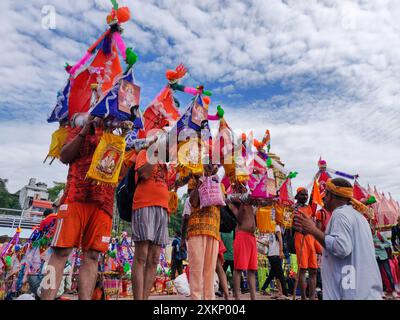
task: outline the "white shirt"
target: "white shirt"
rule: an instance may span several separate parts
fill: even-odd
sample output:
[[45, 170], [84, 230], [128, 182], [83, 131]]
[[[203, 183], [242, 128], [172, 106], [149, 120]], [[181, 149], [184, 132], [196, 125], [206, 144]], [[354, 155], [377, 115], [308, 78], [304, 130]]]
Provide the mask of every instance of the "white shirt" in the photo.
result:
[[335, 209], [329, 222], [325, 234], [325, 248], [322, 255], [321, 272], [323, 288], [323, 300], [382, 300], [382, 282], [380, 272], [375, 257], [375, 253], [372, 235], [369, 224], [363, 215], [355, 210], [349, 204]]
[[276, 225], [275, 232], [276, 233], [271, 233], [269, 239], [269, 245], [268, 256], [279, 256], [280, 254], [280, 248], [279, 241], [276, 234], [277, 232], [281, 232], [281, 229], [279, 225]]

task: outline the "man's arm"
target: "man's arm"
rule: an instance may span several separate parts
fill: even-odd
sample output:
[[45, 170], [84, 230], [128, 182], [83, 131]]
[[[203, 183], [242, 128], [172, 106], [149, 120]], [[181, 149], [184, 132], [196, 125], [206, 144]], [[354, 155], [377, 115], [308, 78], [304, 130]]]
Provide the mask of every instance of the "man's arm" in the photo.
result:
[[237, 219], [238, 217], [239, 211], [237, 207], [234, 205], [230, 199], [226, 198], [226, 200], [225, 201], [229, 208], [235, 216]]
[[310, 217], [308, 217], [302, 213], [295, 216], [294, 225], [296, 231], [306, 234], [310, 234], [325, 248], [326, 248], [325, 239], [325, 234], [319, 229], [317, 227]]
[[195, 187], [190, 194], [190, 203], [193, 209], [194, 208], [198, 208], [200, 204], [198, 188], [199, 186], [199, 179], [200, 178], [196, 177], [196, 185]]
[[74, 137], [73, 140], [64, 146], [63, 147], [60, 154], [60, 161], [65, 164], [69, 164], [75, 160], [79, 155], [80, 148], [85, 139], [86, 136], [90, 131], [96, 121], [93, 117], [91, 117], [81, 130], [79, 134]]

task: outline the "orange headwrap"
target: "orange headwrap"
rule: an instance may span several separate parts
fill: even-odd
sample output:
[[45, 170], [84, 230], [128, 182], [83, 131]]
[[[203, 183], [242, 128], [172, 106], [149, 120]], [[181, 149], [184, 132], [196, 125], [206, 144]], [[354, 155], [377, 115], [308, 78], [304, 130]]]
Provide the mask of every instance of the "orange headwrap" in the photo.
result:
[[340, 197], [351, 199], [353, 198], [353, 187], [344, 187], [336, 186], [331, 180], [328, 180], [326, 184], [327, 190], [328, 190], [332, 193]]
[[296, 195], [297, 194], [304, 190], [307, 191], [308, 194], [308, 190], [304, 187], [298, 187], [296, 191]]

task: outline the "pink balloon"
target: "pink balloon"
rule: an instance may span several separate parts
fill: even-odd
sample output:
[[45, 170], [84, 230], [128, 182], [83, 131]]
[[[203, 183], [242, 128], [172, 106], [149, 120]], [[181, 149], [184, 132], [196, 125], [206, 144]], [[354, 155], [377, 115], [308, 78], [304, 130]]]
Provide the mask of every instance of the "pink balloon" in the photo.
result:
[[198, 89], [197, 89], [190, 87], [185, 87], [184, 90], [185, 93], [191, 94], [195, 96], [196, 95], [199, 93]]

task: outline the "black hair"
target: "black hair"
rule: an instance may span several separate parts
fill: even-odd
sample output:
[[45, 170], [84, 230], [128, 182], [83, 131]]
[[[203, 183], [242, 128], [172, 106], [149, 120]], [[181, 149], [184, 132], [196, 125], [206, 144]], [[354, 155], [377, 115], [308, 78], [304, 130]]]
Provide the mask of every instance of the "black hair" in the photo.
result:
[[43, 216], [46, 217], [51, 214], [54, 213], [53, 209], [45, 209], [43, 213]]

